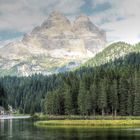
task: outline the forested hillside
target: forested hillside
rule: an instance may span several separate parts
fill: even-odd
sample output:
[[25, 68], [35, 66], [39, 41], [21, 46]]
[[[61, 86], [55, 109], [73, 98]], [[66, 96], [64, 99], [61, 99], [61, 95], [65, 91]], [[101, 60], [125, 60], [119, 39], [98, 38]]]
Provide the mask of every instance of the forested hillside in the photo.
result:
[[117, 59], [113, 61], [97, 67], [82, 67], [81, 69], [74, 72], [69, 72], [61, 74], [55, 75], [50, 76], [36, 75], [29, 77], [19, 77], [21, 78], [13, 77], [5, 77], [0, 79], [1, 83], [4, 85], [5, 89], [8, 94], [8, 101], [14, 108], [19, 109], [21, 113], [26, 113], [43, 112], [49, 114], [53, 114], [57, 115], [62, 114], [77, 114], [86, 115], [97, 114], [130, 115], [140, 115], [140, 54], [133, 53], [121, 58]]
[[100, 114], [105, 115], [103, 114], [122, 115], [140, 115], [140, 54], [136, 54], [134, 53], [119, 59], [96, 68], [88, 68], [82, 69], [80, 73], [75, 75], [73, 73], [69, 73], [69, 76], [65, 78], [63, 86], [54, 91], [47, 94], [45, 101], [45, 109], [46, 113], [51, 114], [79, 114], [83, 115]]
[[114, 60], [129, 54], [130, 53], [136, 53], [140, 52], [140, 43], [133, 45], [127, 44], [129, 43], [121, 42], [115, 42], [117, 43], [113, 43], [105, 48], [104, 50], [97, 54], [96, 55], [96, 56], [89, 60], [83, 65], [86, 66], [91, 66], [91, 67], [95, 66], [99, 66], [106, 63], [111, 62], [109, 61], [114, 61]]

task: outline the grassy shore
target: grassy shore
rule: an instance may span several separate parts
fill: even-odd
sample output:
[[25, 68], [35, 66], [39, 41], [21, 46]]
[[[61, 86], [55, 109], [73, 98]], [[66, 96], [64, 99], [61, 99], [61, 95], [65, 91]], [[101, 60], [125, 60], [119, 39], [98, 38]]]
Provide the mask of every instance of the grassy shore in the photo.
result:
[[11, 114], [16, 117], [23, 116], [30, 116], [30, 114]]
[[40, 121], [38, 121], [34, 124], [38, 126], [49, 127], [139, 127], [140, 125], [140, 116], [106, 116], [89, 116], [71, 115], [59, 115], [61, 116], [53, 115], [49, 115], [37, 114], [36, 113], [35, 118]]
[[74, 127], [81, 127], [85, 126], [94, 127], [133, 127], [140, 126], [140, 120], [50, 120], [46, 121], [39, 121], [35, 123], [37, 126], [56, 127], [64, 127], [62, 126], [67, 127], [71, 126]]
[[38, 120], [140, 120], [140, 116], [113, 116], [109, 115], [105, 116], [98, 115], [94, 116], [93, 115], [89, 116], [73, 115], [46, 115], [40, 114], [36, 114], [32, 117]]

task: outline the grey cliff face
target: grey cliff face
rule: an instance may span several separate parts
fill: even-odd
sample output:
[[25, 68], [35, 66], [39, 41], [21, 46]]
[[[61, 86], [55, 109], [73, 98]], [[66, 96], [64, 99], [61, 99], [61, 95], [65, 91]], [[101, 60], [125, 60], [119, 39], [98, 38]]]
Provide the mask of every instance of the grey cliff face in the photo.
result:
[[57, 29], [64, 31], [62, 30], [67, 30], [68, 29], [69, 30], [71, 26], [71, 24], [69, 20], [62, 14], [56, 11], [55, 11], [51, 13], [47, 20], [47, 21], [44, 22], [41, 26], [41, 28], [46, 29], [44, 28], [48, 29], [53, 28], [59, 28]]
[[[69, 64], [70, 62], [74, 62], [75, 65], [80, 64], [84, 62], [105, 48], [106, 42], [106, 37], [105, 33], [92, 23], [88, 17], [84, 15], [77, 17], [73, 23], [62, 14], [54, 10], [49, 16], [47, 20], [42, 23], [42, 25], [34, 28], [31, 33], [25, 35], [21, 41], [8, 44], [8, 45], [0, 49], [0, 63], [1, 63], [0, 67], [2, 74], [7, 75], [16, 75], [22, 76], [26, 75], [27, 76], [36, 73], [49, 74], [53, 73], [57, 73], [58, 68], [64, 67], [64, 66]], [[9, 64], [9, 61], [11, 61], [12, 65]]]

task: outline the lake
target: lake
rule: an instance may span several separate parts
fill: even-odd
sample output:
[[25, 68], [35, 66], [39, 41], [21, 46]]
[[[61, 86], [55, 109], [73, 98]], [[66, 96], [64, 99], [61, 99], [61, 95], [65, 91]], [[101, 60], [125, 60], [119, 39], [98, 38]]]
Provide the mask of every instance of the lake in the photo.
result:
[[120, 129], [118, 128], [111, 129], [102, 128], [104, 129], [86, 128], [42, 128], [34, 126], [34, 122], [30, 120], [26, 119], [17, 119], [11, 120], [13, 119], [9, 120], [0, 120], [0, 140], [140, 140], [140, 128], [124, 129], [125, 128]]

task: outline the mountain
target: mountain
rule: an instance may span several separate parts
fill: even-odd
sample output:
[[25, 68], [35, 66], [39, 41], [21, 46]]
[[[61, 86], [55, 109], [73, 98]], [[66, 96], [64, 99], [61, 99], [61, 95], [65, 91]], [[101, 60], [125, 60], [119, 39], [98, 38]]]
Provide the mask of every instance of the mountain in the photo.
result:
[[115, 43], [114, 43], [105, 48], [104, 50], [97, 54], [91, 59], [89, 60], [85, 63], [84, 62], [84, 66], [98, 66], [106, 63], [110, 61], [112, 61], [121, 57], [123, 57], [128, 54], [131, 53], [135, 52], [134, 53], [140, 52], [140, 43], [136, 44], [137, 45], [132, 45], [122, 42], [117, 42]]
[[17, 42], [13, 42], [7, 45], [0, 49], [0, 76], [7, 75], [26, 76], [31, 75], [36, 73], [49, 74], [56, 73], [70, 69], [85, 62], [87, 60], [105, 48], [106, 44], [106, 33], [93, 24], [88, 16], [82, 15], [78, 16], [72, 24], [69, 19], [67, 19], [61, 12], [55, 11], [49, 15], [48, 19], [43, 22], [40, 26], [34, 28], [31, 33], [25, 34], [22, 40]]

